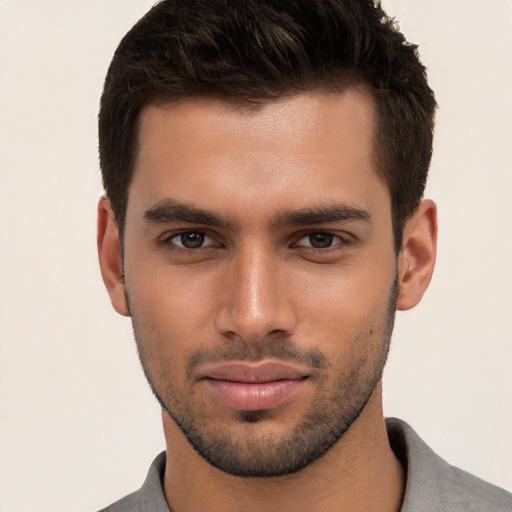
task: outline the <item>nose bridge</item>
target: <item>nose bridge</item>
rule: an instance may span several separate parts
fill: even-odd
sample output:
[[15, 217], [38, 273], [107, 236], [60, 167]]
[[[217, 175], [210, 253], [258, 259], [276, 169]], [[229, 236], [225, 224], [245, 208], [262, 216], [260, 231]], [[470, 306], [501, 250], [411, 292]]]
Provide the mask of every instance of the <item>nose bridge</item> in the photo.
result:
[[222, 278], [226, 281], [220, 285], [225, 287], [222, 303], [217, 319], [217, 329], [227, 335], [236, 334], [248, 342], [256, 342], [262, 340], [271, 333], [279, 331], [281, 335], [288, 335], [294, 327], [295, 322], [291, 304], [284, 288], [285, 284], [282, 273], [282, 263], [278, 255], [265, 245], [267, 244], [254, 242], [245, 243], [235, 252], [230, 263], [227, 274]]

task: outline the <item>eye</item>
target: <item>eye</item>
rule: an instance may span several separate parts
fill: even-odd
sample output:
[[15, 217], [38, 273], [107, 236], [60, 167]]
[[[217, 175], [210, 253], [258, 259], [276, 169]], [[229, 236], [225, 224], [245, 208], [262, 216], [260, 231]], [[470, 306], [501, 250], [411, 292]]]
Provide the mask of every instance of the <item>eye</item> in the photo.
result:
[[212, 238], [203, 232], [199, 231], [186, 231], [171, 236], [166, 239], [164, 243], [170, 243], [184, 249], [197, 249], [213, 245], [214, 241]]
[[296, 245], [304, 247], [310, 247], [316, 249], [326, 249], [339, 244], [342, 244], [347, 241], [340, 236], [327, 232], [312, 232], [305, 235], [300, 239]]

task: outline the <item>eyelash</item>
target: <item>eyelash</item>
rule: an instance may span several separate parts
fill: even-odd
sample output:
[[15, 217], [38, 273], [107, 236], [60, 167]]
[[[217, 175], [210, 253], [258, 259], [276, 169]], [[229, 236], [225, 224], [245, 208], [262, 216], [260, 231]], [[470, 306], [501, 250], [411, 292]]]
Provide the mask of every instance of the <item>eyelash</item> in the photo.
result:
[[206, 232], [201, 230], [184, 230], [182, 231], [176, 232], [167, 235], [160, 240], [160, 244], [165, 247], [171, 250], [189, 254], [202, 250], [202, 251], [210, 249], [215, 246], [211, 245], [207, 246], [202, 246], [195, 248], [189, 248], [183, 247], [177, 244], [174, 240], [178, 239], [184, 235], [191, 234], [198, 234], [204, 237], [213, 240], [215, 239]]
[[[298, 247], [302, 247], [308, 250], [312, 251], [325, 253], [336, 250], [340, 250], [350, 244], [351, 241], [348, 235], [344, 236], [340, 234], [327, 231], [308, 231], [310, 232], [303, 233], [294, 245]], [[299, 242], [305, 239], [310, 238], [315, 235], [320, 235], [330, 237], [333, 239], [331, 245], [324, 247], [314, 247], [310, 245], [298, 245], [298, 241]]]
[[[291, 247], [299, 247], [310, 252], [321, 253], [327, 253], [332, 251], [341, 250], [350, 245], [353, 241], [348, 234], [343, 235], [327, 231], [317, 230], [319, 231], [309, 231], [301, 233]], [[162, 246], [166, 247], [172, 250], [189, 254], [207, 250], [221, 246], [219, 245], [211, 244], [206, 246], [201, 246], [194, 248], [188, 248], [178, 245], [174, 240], [188, 234], [198, 234], [205, 238], [210, 239], [214, 242], [214, 237], [210, 236], [207, 231], [197, 230], [182, 230], [184, 231], [175, 232], [162, 238], [160, 242]], [[326, 247], [316, 248], [309, 245], [299, 245], [299, 242], [315, 235], [326, 235], [338, 241]]]

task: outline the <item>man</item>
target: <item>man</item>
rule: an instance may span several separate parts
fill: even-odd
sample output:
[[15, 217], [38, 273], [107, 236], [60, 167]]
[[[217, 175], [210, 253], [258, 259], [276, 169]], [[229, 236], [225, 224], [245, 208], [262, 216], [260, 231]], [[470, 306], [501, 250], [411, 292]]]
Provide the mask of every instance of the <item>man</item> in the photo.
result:
[[141, 490], [105, 509], [112, 511], [158, 511], [304, 510], [313, 511], [512, 510], [511, 495], [451, 466], [434, 454], [403, 421], [383, 419], [381, 378], [390, 343], [395, 311], [410, 309], [419, 302], [430, 281], [435, 261], [437, 226], [435, 203], [422, 198], [430, 160], [436, 103], [417, 54], [375, 2], [331, 0], [273, 1], [169, 0], [157, 4], [124, 38], [114, 56], [105, 84], [99, 120], [101, 164], [106, 196], [99, 201], [98, 242], [102, 274], [116, 312], [131, 317], [142, 366], [162, 410], [167, 451], [156, 459]]

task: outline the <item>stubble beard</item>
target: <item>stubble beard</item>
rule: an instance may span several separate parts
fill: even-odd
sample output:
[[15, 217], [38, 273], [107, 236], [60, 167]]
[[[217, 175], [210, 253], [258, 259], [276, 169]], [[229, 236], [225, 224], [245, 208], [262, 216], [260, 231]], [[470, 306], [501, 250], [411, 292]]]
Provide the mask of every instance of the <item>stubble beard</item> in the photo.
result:
[[[128, 291], [126, 295], [131, 312], [135, 337], [142, 367], [153, 393], [161, 406], [177, 424], [192, 447], [209, 464], [228, 474], [241, 477], [276, 477], [291, 474], [301, 470], [322, 456], [346, 433], [363, 411], [381, 377], [387, 359], [394, 322], [398, 289], [398, 283], [396, 277], [391, 289], [386, 312], [379, 328], [359, 334], [353, 343], [367, 348], [354, 367], [339, 371], [330, 390], [324, 388], [327, 371], [333, 368], [320, 351], [301, 351], [292, 341], [275, 339], [249, 345], [244, 342], [234, 342], [227, 350], [195, 353], [187, 361], [187, 376], [192, 373], [193, 368], [204, 361], [220, 361], [241, 360], [254, 361], [271, 358], [308, 365], [325, 376], [317, 381], [317, 394], [303, 420], [283, 434], [259, 427], [274, 414], [272, 410], [250, 411], [238, 411], [238, 420], [244, 427], [244, 434], [238, 436], [226, 429], [215, 428], [211, 419], [202, 417], [190, 396], [177, 396], [172, 377], [161, 360], [152, 351], [151, 347], [158, 345], [143, 337], [136, 313], [130, 305]], [[373, 336], [380, 336], [377, 343]]]

